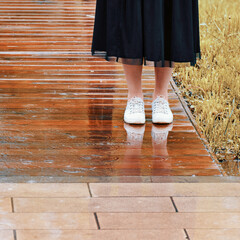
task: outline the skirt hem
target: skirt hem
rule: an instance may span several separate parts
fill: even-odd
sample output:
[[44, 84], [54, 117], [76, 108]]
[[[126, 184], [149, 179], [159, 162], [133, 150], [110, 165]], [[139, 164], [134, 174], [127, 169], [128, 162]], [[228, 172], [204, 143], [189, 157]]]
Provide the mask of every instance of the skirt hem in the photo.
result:
[[159, 67], [174, 67], [175, 65], [175, 63], [189, 63], [190, 66], [196, 67], [197, 59], [201, 59], [201, 52], [199, 52], [195, 53], [195, 56], [193, 60], [161, 60], [157, 61], [151, 60], [145, 57], [139, 58], [127, 58], [119, 56], [110, 56], [106, 51], [92, 50], [91, 52], [92, 56], [95, 56], [104, 59], [109, 62], [115, 62], [132, 65], [141, 65]]

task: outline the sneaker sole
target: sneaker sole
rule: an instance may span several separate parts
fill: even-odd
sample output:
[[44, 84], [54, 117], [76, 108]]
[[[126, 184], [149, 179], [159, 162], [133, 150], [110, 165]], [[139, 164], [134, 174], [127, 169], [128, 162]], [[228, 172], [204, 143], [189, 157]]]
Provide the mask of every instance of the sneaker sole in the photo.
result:
[[131, 119], [127, 119], [129, 118], [124, 117], [124, 122], [131, 124], [144, 124], [146, 120], [144, 118], [140, 118], [137, 120]]
[[171, 121], [167, 122], [164, 122], [160, 121], [162, 122], [157, 121], [153, 122], [155, 121], [151, 121], [155, 124], [169, 124], [173, 122], [174, 121], [169, 122]]
[[153, 123], [157, 123], [161, 124], [168, 123], [172, 123], [173, 122], [173, 118], [172, 120], [165, 120], [159, 119], [161, 120], [152, 120]]

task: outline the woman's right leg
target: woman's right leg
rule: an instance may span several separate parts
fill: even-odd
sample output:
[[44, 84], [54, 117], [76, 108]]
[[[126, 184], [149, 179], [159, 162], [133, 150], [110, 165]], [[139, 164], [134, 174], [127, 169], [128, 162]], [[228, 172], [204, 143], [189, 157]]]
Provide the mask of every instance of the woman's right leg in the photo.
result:
[[143, 98], [142, 85], [142, 70], [143, 66], [141, 65], [135, 65], [123, 64], [123, 67], [127, 83], [128, 87], [128, 101], [131, 97], [135, 96], [140, 97], [142, 100]]

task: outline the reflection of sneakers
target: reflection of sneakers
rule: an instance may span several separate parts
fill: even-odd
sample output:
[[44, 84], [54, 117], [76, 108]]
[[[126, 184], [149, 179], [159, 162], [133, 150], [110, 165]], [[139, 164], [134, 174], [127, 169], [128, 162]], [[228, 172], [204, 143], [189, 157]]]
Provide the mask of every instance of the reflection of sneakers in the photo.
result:
[[152, 122], [155, 123], [171, 123], [173, 120], [173, 115], [168, 102], [167, 100], [159, 96], [157, 96], [157, 97], [152, 103]]
[[139, 97], [135, 96], [128, 100], [126, 108], [124, 114], [124, 120], [126, 123], [139, 124], [144, 124], [145, 122], [145, 116], [144, 101]]
[[137, 126], [132, 126], [126, 123], [124, 123], [124, 127], [127, 133], [127, 137], [128, 139], [126, 140], [132, 143], [138, 143], [143, 141], [143, 138], [145, 130], [145, 125], [136, 127]]
[[173, 127], [173, 123], [169, 124], [165, 126], [160, 126], [162, 127], [153, 125], [152, 124], [152, 128], [151, 135], [154, 141], [159, 141], [157, 142], [161, 141], [160, 142], [167, 140], [168, 135], [169, 131], [171, 131]]

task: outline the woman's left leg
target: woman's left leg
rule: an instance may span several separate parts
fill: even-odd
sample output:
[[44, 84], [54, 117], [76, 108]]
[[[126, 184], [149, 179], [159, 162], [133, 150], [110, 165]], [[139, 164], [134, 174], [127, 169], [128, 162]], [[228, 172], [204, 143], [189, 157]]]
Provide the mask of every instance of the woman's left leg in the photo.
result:
[[154, 67], [155, 71], [155, 86], [153, 94], [153, 96], [152, 100], [154, 101], [156, 97], [160, 95], [168, 101], [168, 87], [171, 77], [172, 79], [173, 68], [171, 67]]

